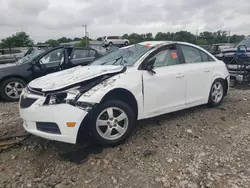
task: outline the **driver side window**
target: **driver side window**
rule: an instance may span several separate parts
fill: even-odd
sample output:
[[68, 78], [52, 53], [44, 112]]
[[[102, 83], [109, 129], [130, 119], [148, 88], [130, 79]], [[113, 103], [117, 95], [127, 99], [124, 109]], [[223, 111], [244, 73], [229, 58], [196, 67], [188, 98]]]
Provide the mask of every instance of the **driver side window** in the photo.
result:
[[61, 48], [50, 52], [41, 58], [40, 61], [42, 64], [46, 64], [53, 63], [57, 61], [60, 61], [62, 57], [62, 50]]
[[173, 49], [165, 49], [158, 52], [158, 53], [154, 55], [149, 59], [147, 60], [150, 61], [155, 58], [154, 67], [154, 68], [158, 67], [162, 67], [167, 66], [175, 65], [179, 64], [179, 62], [177, 54], [177, 50]]

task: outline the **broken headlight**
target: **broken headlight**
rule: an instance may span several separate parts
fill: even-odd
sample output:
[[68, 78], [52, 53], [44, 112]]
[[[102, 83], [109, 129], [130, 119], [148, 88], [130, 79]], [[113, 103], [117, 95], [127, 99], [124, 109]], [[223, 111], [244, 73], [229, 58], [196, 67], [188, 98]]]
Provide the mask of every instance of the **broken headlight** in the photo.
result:
[[56, 93], [48, 95], [44, 103], [46, 105], [50, 105], [61, 104], [66, 103], [64, 104], [69, 104], [78, 108], [84, 110], [88, 112], [92, 109], [95, 104], [93, 103], [91, 103], [79, 101], [78, 100], [82, 94], [81, 92], [76, 89], [72, 89], [74, 90], [69, 90], [65, 92], [60, 93]]

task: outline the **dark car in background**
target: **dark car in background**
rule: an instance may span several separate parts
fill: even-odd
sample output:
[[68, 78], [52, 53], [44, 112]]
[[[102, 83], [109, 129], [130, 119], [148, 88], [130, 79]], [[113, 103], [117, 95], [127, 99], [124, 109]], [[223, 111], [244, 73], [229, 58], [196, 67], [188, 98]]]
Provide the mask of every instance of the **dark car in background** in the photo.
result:
[[234, 46], [234, 44], [226, 43], [217, 43], [212, 45], [206, 50], [208, 51], [212, 54], [214, 55], [219, 54], [224, 50], [230, 48]]
[[237, 63], [235, 59], [235, 54], [237, 51], [239, 46], [243, 46], [242, 45], [246, 47], [246, 55], [250, 57], [250, 37], [246, 37], [245, 39], [236, 45], [232, 48], [227, 48], [222, 50], [221, 53], [215, 55], [218, 59], [223, 61], [227, 64], [236, 65]]
[[4, 64], [0, 65], [0, 95], [4, 100], [9, 101], [14, 101], [18, 100], [21, 93], [26, 84], [34, 79], [45, 75], [51, 73], [76, 66], [81, 65], [87, 65], [103, 55], [99, 53], [94, 49], [90, 48], [64, 47], [63, 46], [55, 48], [39, 53], [37, 49], [24, 57], [20, 59], [15, 63]]

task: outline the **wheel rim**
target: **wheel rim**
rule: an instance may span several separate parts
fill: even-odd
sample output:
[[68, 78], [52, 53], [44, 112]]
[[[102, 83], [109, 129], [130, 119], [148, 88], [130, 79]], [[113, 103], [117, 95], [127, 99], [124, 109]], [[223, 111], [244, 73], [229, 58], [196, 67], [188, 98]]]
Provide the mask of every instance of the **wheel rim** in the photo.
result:
[[7, 84], [5, 88], [5, 94], [9, 97], [13, 99], [17, 99], [19, 98], [22, 91], [24, 87], [23, 84], [22, 84], [18, 82], [11, 82]]
[[115, 140], [121, 138], [126, 132], [127, 131], [129, 122], [127, 114], [121, 109], [116, 107], [111, 107], [102, 111], [99, 115], [96, 122], [96, 128], [99, 135], [103, 138], [107, 140]]
[[223, 89], [223, 85], [219, 82], [217, 82], [213, 85], [212, 92], [212, 99], [215, 103], [219, 103], [223, 97], [223, 91], [224, 93]]

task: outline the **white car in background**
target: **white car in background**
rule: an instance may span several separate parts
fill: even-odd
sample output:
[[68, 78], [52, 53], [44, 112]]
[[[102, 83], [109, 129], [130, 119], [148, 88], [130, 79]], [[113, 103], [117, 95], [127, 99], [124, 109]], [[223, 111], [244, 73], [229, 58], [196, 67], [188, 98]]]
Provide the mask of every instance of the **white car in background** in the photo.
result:
[[88, 132], [99, 144], [108, 146], [120, 144], [131, 134], [134, 129], [137, 120], [145, 119], [180, 110], [204, 104], [215, 106], [219, 105], [228, 92], [229, 78], [229, 73], [224, 63], [218, 60], [208, 52], [198, 46], [187, 43], [179, 42], [159, 42], [158, 41], [141, 43], [121, 48], [110, 53], [95, 61], [90, 66], [81, 66], [51, 74], [34, 80], [24, 89], [20, 99], [20, 115], [24, 122], [24, 128], [29, 132], [33, 134], [45, 138], [70, 143], [76, 143], [81, 136], [83, 131]]
[[129, 40], [124, 38], [120, 36], [104, 36], [103, 39], [103, 45], [106, 46], [118, 45], [122, 45], [126, 46], [130, 44], [130, 41]]

